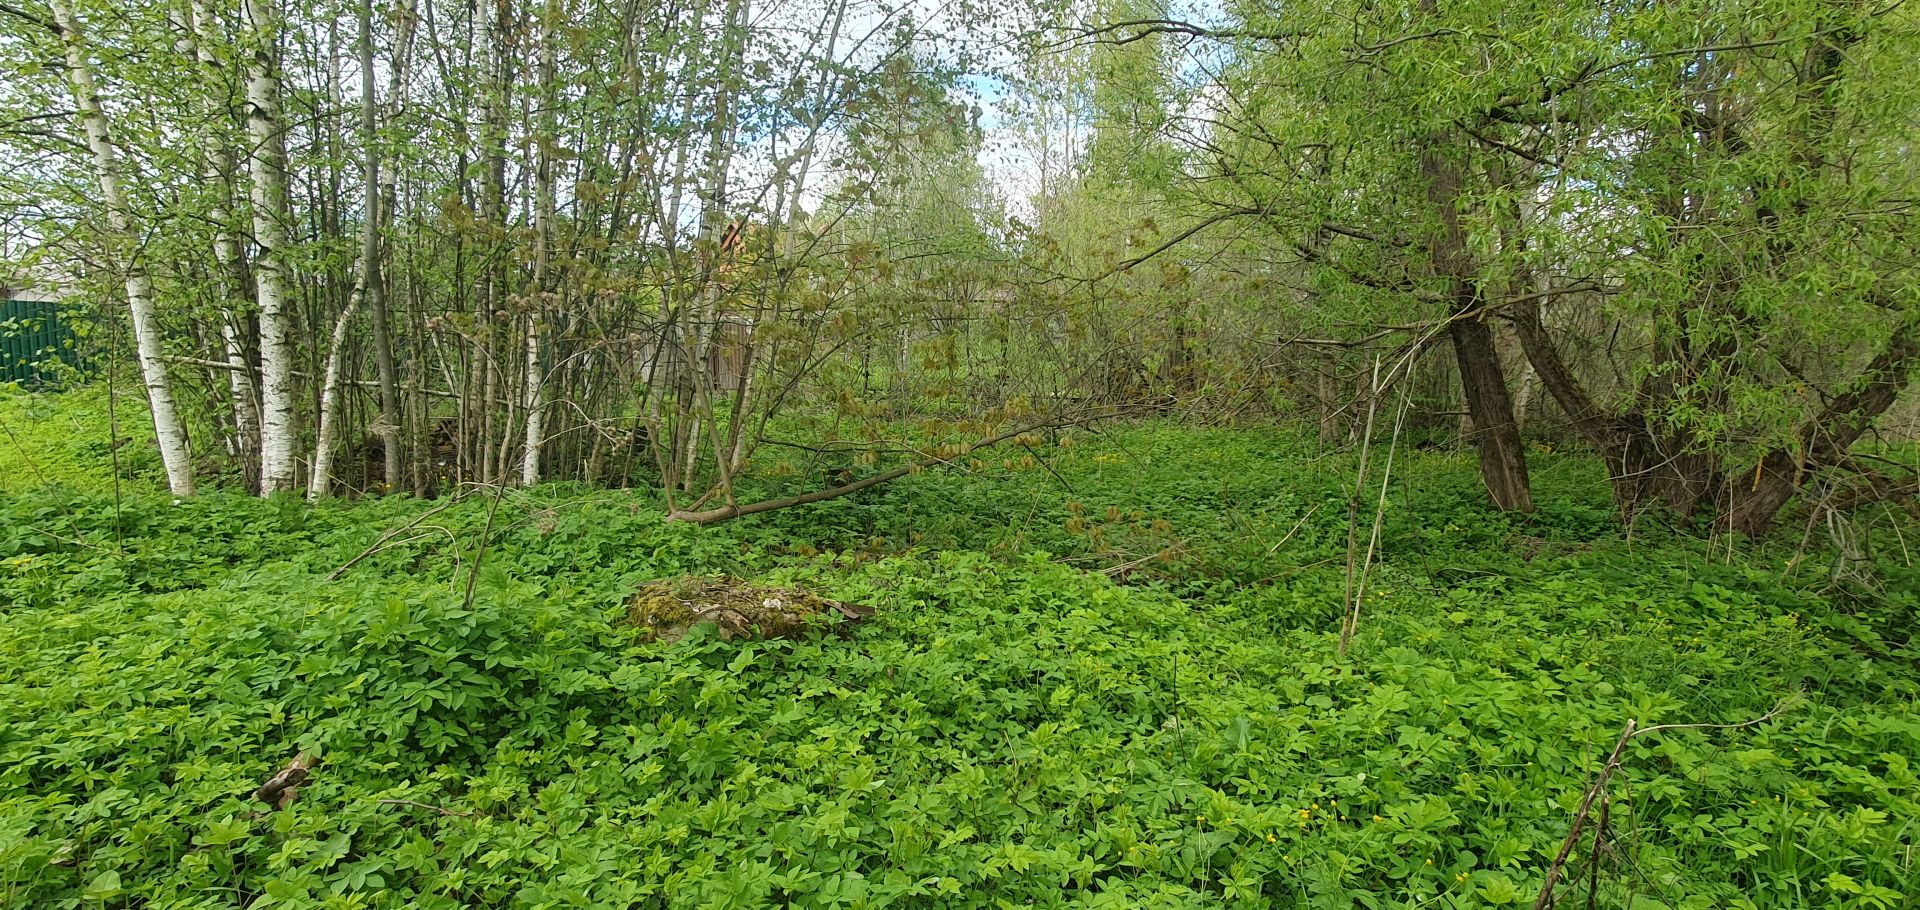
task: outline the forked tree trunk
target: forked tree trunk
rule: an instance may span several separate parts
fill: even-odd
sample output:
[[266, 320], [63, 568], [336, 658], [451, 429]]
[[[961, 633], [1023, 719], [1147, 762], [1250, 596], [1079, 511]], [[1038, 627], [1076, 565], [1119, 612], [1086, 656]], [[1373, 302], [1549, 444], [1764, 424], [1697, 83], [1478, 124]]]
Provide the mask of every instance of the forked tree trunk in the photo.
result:
[[1445, 141], [1437, 136], [1421, 156], [1422, 171], [1427, 181], [1427, 196], [1439, 220], [1439, 229], [1432, 239], [1432, 260], [1436, 274], [1446, 280], [1453, 318], [1448, 331], [1455, 353], [1483, 481], [1495, 505], [1505, 511], [1530, 512], [1534, 509], [1523, 445], [1492, 330], [1481, 312], [1483, 302], [1458, 212], [1462, 191], [1460, 167], [1438, 147]]
[[[1533, 512], [1524, 446], [1508, 392], [1490, 326], [1474, 316], [1455, 321], [1450, 330], [1477, 449], [1482, 478], [1496, 506], [1505, 511]], [[1471, 305], [1478, 306], [1478, 295], [1471, 295]]]
[[278, 16], [273, 0], [243, 0], [242, 6], [249, 24], [246, 79], [247, 127], [253, 150], [250, 162], [252, 181], [252, 216], [255, 240], [260, 249], [254, 265], [261, 338], [261, 495], [290, 491], [296, 482], [295, 443], [295, 402], [292, 372], [294, 350], [286, 292], [290, 280], [288, 232], [284, 218], [287, 201], [284, 134], [282, 129], [276, 56]]
[[91, 153], [113, 243], [121, 260], [138, 359], [156, 431], [156, 438], [172, 494], [189, 497], [196, 492], [188, 440], [174, 403], [154, 305], [151, 279], [141, 260], [138, 241], [122, 183], [119, 154], [91, 72], [78, 21], [70, 0], [53, 0], [52, 11], [63, 45], [77, 113]]
[[1853, 389], [1838, 396], [1805, 425], [1799, 434], [1798, 453], [1778, 448], [1762, 458], [1754, 470], [1736, 479], [1728, 520], [1731, 529], [1755, 537], [1768, 532], [1776, 515], [1795, 494], [1810, 471], [1835, 465], [1892, 405], [1911, 383], [1913, 371], [1920, 366], [1920, 325], [1911, 321], [1897, 329], [1889, 345], [1870, 362]]

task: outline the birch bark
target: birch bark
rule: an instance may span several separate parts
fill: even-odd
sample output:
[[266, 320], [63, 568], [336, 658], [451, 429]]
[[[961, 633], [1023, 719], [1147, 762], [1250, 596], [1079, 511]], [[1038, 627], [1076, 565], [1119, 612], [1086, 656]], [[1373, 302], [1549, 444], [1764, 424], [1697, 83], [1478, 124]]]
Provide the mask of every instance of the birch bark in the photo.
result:
[[242, 8], [250, 29], [245, 90], [248, 132], [253, 150], [250, 160], [253, 230], [259, 250], [254, 266], [261, 339], [261, 495], [293, 490], [296, 480], [295, 439], [295, 402], [292, 372], [294, 351], [286, 293], [291, 277], [288, 259], [290, 241], [284, 215], [288, 199], [278, 77], [275, 56], [278, 28], [276, 0], [243, 0]]
[[[261, 439], [259, 401], [252, 365], [247, 355], [244, 329], [248, 315], [237, 306], [244, 291], [243, 240], [235, 229], [231, 205], [235, 170], [233, 153], [224, 136], [210, 127], [207, 136], [208, 150], [205, 177], [215, 194], [209, 216], [215, 225], [214, 250], [223, 308], [221, 330], [228, 367], [226, 371], [233, 405], [235, 454], [241, 458], [250, 479], [256, 477], [258, 466], [254, 462]], [[218, 78], [220, 65], [210, 46], [215, 19], [206, 0], [193, 0], [189, 5], [190, 20], [184, 30], [193, 55], [210, 79]], [[207, 114], [210, 123], [220, 112], [209, 108]]]
[[64, 48], [70, 85], [76, 102], [76, 116], [86, 136], [114, 244], [120, 248], [125, 287], [140, 368], [155, 427], [157, 442], [172, 494], [191, 497], [195, 489], [188, 438], [174, 402], [154, 306], [152, 282], [143, 262], [122, 180], [120, 157], [88, 63], [78, 19], [70, 0], [53, 0], [51, 8]]

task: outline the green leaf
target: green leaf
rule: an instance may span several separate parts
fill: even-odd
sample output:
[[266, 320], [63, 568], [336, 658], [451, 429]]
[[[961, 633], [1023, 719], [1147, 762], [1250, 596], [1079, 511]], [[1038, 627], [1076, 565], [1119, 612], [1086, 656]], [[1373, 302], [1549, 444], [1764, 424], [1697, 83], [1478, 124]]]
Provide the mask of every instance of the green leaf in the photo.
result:
[[117, 870], [107, 870], [98, 874], [83, 888], [81, 896], [85, 901], [103, 903], [116, 897], [122, 892], [121, 876]]

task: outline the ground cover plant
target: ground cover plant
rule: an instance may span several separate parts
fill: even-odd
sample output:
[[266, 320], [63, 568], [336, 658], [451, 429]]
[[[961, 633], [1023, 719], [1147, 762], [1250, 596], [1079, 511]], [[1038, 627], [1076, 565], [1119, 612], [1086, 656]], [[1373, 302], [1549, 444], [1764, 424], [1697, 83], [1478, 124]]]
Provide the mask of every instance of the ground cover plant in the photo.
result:
[[1920, 901], [1915, 861], [1920, 515], [1919, 4], [1821, 0], [1173, 2], [1169, 0], [3, 0], [0, 95], [0, 908], [1256, 907], [1904, 910]]
[[[1561, 901], [1643, 907], [1905, 907], [1920, 888], [1914, 857], [1920, 719], [1912, 571], [1883, 553], [1877, 591], [1836, 587], [1818, 558], [1794, 562], [1788, 544], [1739, 548], [1650, 527], [1622, 534], [1585, 457], [1536, 452], [1542, 511], [1528, 519], [1483, 504], [1470, 455], [1419, 451], [1389, 510], [1382, 559], [1349, 655], [1337, 656], [1353, 454], [1327, 452], [1291, 431], [1146, 425], [1090, 428], [976, 465], [927, 472], [850, 497], [706, 528], [664, 522], [649, 493], [552, 486], [438, 503], [391, 497], [319, 505], [215, 494], [177, 503], [156, 493], [8, 492], [0, 510], [0, 905], [27, 907], [1376, 907], [1532, 905], [1586, 790], [1626, 723], [1733, 723], [1781, 713], [1741, 730], [1676, 729], [1635, 741], [1612, 782], [1604, 850], [1586, 836], [1565, 869]], [[726, 641], [699, 628], [671, 644], [630, 623], [631, 598], [650, 582], [727, 575], [874, 608], [875, 616], [838, 634]], [[293, 802], [276, 811], [251, 792], [302, 750], [318, 760]], [[771, 464], [742, 482], [775, 494], [802, 479]]]

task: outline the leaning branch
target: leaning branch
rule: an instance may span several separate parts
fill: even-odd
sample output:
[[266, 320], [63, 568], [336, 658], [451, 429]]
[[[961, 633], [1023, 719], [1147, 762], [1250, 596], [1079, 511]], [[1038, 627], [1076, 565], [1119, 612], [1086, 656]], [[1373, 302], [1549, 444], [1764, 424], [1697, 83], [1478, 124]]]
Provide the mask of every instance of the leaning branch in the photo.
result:
[[1861, 465], [1851, 463], [1844, 466], [1852, 472], [1846, 478], [1850, 482], [1847, 488], [1833, 494], [1826, 502], [1827, 507], [1836, 511], [1847, 511], [1881, 503], [1894, 503], [1913, 514], [1917, 511], [1913, 498], [1920, 495], [1920, 475], [1897, 478]]
[[0, 3], [0, 15], [7, 15], [40, 27], [59, 35], [65, 35], [64, 31], [55, 20], [44, 17], [11, 4]]
[[1388, 337], [1403, 333], [1430, 330], [1437, 326], [1448, 326], [1456, 322], [1481, 319], [1500, 310], [1558, 295], [1590, 292], [1605, 293], [1606, 289], [1598, 283], [1584, 282], [1543, 291], [1496, 300], [1491, 300], [1477, 307], [1451, 314], [1445, 317], [1408, 323], [1379, 326], [1370, 333], [1349, 339], [1298, 336], [1265, 343], [1278, 347], [1298, 346], [1337, 347], [1348, 348], [1363, 347]]
[[1254, 207], [1239, 207], [1220, 212], [1199, 221], [1149, 251], [1120, 263], [1091, 280], [1096, 282], [1130, 270], [1145, 263], [1199, 233], [1218, 224], [1238, 217], [1267, 214], [1265, 209]]

